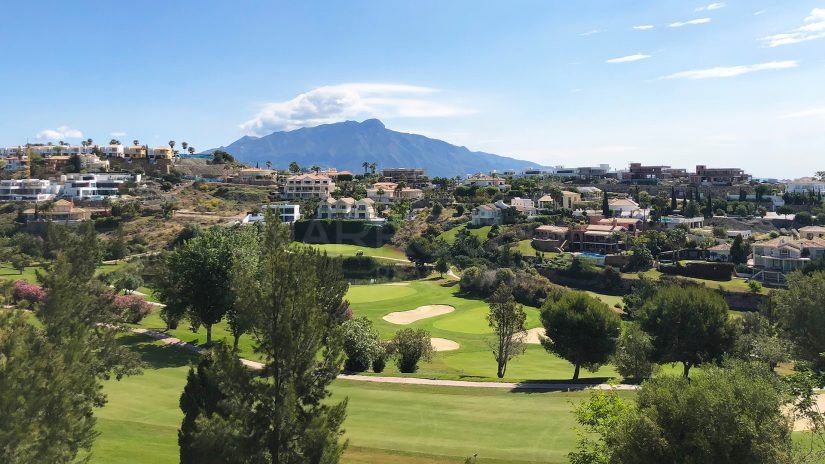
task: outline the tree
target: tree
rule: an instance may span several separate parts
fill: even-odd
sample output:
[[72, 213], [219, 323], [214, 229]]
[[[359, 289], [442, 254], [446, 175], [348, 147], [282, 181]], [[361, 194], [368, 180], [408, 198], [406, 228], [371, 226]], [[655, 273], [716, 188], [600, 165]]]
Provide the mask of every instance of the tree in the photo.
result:
[[93, 228], [84, 224], [78, 234], [67, 234], [46, 274], [40, 276], [46, 296], [35, 308], [36, 326], [22, 314], [12, 311], [0, 311], [0, 410], [4, 414], [0, 424], [0, 462], [19, 464], [40, 462], [67, 463], [76, 462], [79, 452], [89, 452], [97, 435], [94, 409], [107, 403], [102, 389], [104, 380], [139, 373], [141, 365], [138, 355], [119, 343], [117, 325], [124, 322], [113, 306], [111, 292], [93, 276], [99, 260], [99, 246]]
[[288, 168], [291, 173], [296, 174], [301, 171], [301, 169], [297, 162], [293, 161], [289, 164]]
[[723, 297], [713, 290], [698, 286], [686, 288], [671, 286], [660, 288], [656, 293], [640, 310], [637, 315], [641, 328], [653, 338], [654, 350], [654, 359], [661, 363], [682, 363], [684, 376], [688, 378], [691, 367], [720, 359], [732, 346], [734, 339], [734, 327], [729, 319], [728, 306]]
[[445, 256], [440, 256], [436, 261], [435, 266], [435, 270], [439, 272], [441, 279], [445, 273], [449, 272], [450, 267], [448, 262]]
[[630, 292], [623, 296], [623, 304], [625, 313], [631, 318], [635, 318], [635, 314], [640, 310], [645, 303], [654, 296], [660, 287], [658, 282], [640, 273], [639, 278], [632, 283]]
[[426, 269], [426, 265], [433, 262], [437, 259], [437, 250], [432, 240], [430, 240], [424, 237], [417, 237], [409, 243], [406, 249], [406, 255], [409, 260], [414, 263], [419, 273], [421, 273]]
[[168, 144], [170, 147], [170, 149], [174, 150], [174, 145], [175, 147], [176, 143], [174, 140], [170, 140], [168, 143]]
[[28, 255], [20, 253], [15, 253], [9, 258], [13, 268], [18, 271], [21, 276], [26, 269], [26, 268], [31, 265], [31, 261]]
[[677, 209], [678, 209], [677, 196], [675, 187], [671, 187], [671, 199], [670, 210], [671, 212]]
[[645, 382], [638, 391], [634, 405], [628, 404], [614, 391], [593, 393], [590, 400], [577, 407], [576, 415], [579, 422], [596, 436], [583, 436], [576, 451], [569, 455], [573, 464], [718, 463], [790, 464], [800, 462], [791, 437], [792, 427], [784, 412], [793, 408], [794, 395], [789, 395], [781, 380], [763, 367], [737, 362], [724, 368], [711, 367], [704, 373], [691, 380], [675, 376], [658, 377]]
[[603, 191], [602, 208], [602, 215], [606, 218], [611, 217], [611, 211], [609, 207], [609, 202], [608, 198], [607, 191]]
[[734, 352], [740, 358], [747, 361], [761, 361], [773, 371], [779, 364], [789, 360], [792, 347], [790, 341], [780, 337], [780, 331], [777, 325], [764, 315], [756, 312], [746, 312], [737, 322], [739, 326], [739, 335], [737, 339]]
[[541, 318], [547, 337], [540, 341], [546, 350], [563, 358], [575, 366], [573, 380], [578, 380], [581, 366], [594, 371], [601, 365], [606, 363], [615, 350], [615, 345], [620, 329], [620, 319], [607, 305], [583, 292], [573, 291], [564, 294], [558, 301], [548, 300], [542, 309]]
[[416, 329], [406, 328], [398, 331], [388, 344], [387, 348], [389, 353], [395, 358], [398, 369], [403, 373], [412, 373], [416, 371], [418, 367], [418, 362], [422, 359], [429, 361], [432, 353], [432, 346], [429, 332], [422, 329]]
[[643, 245], [637, 245], [632, 247], [632, 251], [627, 263], [625, 270], [631, 272], [648, 270], [653, 266], [654, 258], [650, 250]]
[[617, 342], [616, 351], [613, 358], [613, 363], [616, 367], [618, 373], [628, 379], [635, 379], [639, 380], [649, 378], [653, 373], [656, 366], [651, 360], [653, 349], [651, 337], [640, 328], [638, 324], [634, 323], [628, 323], [623, 326], [621, 333]]
[[369, 167], [370, 169], [370, 164], [367, 160], [362, 163], [362, 167], [364, 168], [364, 174], [366, 177]]
[[508, 361], [524, 352], [523, 342], [525, 327], [526, 314], [522, 305], [517, 305], [511, 288], [502, 282], [490, 298], [490, 309], [487, 320], [495, 335], [495, 339], [490, 342], [490, 346], [493, 356], [497, 363], [497, 378], [503, 378], [506, 372]]
[[186, 314], [195, 327], [204, 325], [207, 334], [206, 345], [212, 344], [212, 326], [222, 320], [227, 311], [231, 309], [235, 301], [235, 297], [231, 289], [231, 276], [234, 256], [240, 253], [243, 248], [253, 246], [257, 239], [254, 228], [229, 228], [218, 226], [209, 229], [185, 242], [168, 256], [165, 263], [167, 271], [159, 281], [157, 291], [161, 302], [167, 304], [168, 308]]
[[114, 237], [108, 242], [107, 249], [107, 258], [113, 260], [117, 260], [125, 258], [129, 254], [125, 232], [120, 225], [115, 231]]
[[[214, 371], [218, 379], [219, 394], [226, 397], [217, 403], [227, 409], [217, 411], [210, 417], [202, 416], [195, 419], [198, 428], [186, 437], [194, 443], [214, 442], [225, 448], [234, 457], [227, 462], [217, 458], [213, 462], [334, 464], [338, 462], [345, 446], [340, 440], [342, 423], [346, 413], [346, 402], [335, 403], [328, 400], [330, 393], [328, 388], [338, 375], [343, 358], [341, 330], [338, 326], [330, 323], [329, 315], [319, 303], [321, 292], [316, 269], [317, 251], [307, 247], [290, 247], [289, 226], [266, 220], [257, 268], [252, 274], [259, 292], [254, 298], [257, 316], [251, 332], [255, 351], [261, 355], [265, 365], [258, 376], [244, 376], [238, 358], [227, 350], [215, 358]], [[224, 355], [228, 362], [216, 362]]]
[[345, 365], [346, 370], [352, 372], [362, 372], [370, 368], [373, 362], [378, 356], [381, 345], [380, 338], [377, 330], [373, 326], [371, 321], [366, 316], [345, 321], [342, 326], [343, 336], [343, 348], [347, 358]]
[[807, 275], [798, 272], [788, 275], [788, 287], [785, 291], [773, 293], [772, 298], [781, 328], [784, 332], [786, 337], [794, 343], [795, 353], [798, 359], [808, 362], [817, 370], [825, 369], [825, 360], [822, 355], [825, 351], [825, 272], [820, 271]]
[[705, 218], [712, 218], [714, 213], [713, 209], [712, 196], [712, 195], [709, 190], [706, 196], [706, 202], [704, 210], [704, 214]]
[[745, 242], [741, 234], [738, 234], [734, 239], [731, 245], [730, 255], [730, 259], [732, 263], [739, 264], [743, 264], [747, 263], [748, 256], [750, 253], [750, 249], [749, 245]]

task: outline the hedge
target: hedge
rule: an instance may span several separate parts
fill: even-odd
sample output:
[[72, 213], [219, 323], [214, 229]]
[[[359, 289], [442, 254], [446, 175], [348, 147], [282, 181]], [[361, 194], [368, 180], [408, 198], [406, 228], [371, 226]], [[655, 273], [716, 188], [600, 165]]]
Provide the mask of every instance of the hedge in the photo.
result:
[[383, 225], [368, 224], [364, 221], [350, 220], [336, 220], [325, 219], [321, 220], [303, 220], [294, 222], [294, 240], [306, 243], [327, 244], [333, 243], [340, 244], [349, 244], [368, 247], [379, 247], [389, 242], [395, 232], [395, 226], [388, 222]]
[[730, 281], [735, 270], [735, 265], [731, 263], [703, 262], [690, 262], [685, 265], [678, 263], [675, 265], [663, 265], [659, 267], [659, 271], [666, 274], [678, 275], [695, 278], [720, 281]]

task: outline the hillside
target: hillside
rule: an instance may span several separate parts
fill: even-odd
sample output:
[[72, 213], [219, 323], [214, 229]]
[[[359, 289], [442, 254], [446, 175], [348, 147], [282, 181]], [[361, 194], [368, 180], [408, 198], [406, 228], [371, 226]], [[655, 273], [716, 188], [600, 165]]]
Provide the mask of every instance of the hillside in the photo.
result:
[[245, 136], [225, 147], [217, 148], [229, 152], [240, 161], [250, 164], [272, 162], [274, 167], [286, 168], [293, 160], [303, 167], [316, 165], [325, 168], [330, 167], [357, 172], [363, 171], [362, 162], [367, 161], [377, 164], [378, 169], [394, 167], [415, 167], [424, 168], [429, 176], [439, 176], [450, 177], [494, 170], [521, 169], [537, 166], [532, 162], [481, 152], [473, 152], [466, 148], [420, 135], [399, 132], [388, 129], [378, 119], [370, 119], [362, 122], [350, 121], [288, 131], [278, 132], [262, 137]]

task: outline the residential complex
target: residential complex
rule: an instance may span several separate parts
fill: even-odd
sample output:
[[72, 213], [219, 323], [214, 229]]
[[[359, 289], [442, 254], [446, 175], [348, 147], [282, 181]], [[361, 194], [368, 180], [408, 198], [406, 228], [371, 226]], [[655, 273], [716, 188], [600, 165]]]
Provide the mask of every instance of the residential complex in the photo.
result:
[[400, 183], [388, 182], [377, 182], [367, 189], [367, 197], [378, 203], [382, 203], [387, 204], [396, 201], [408, 201], [413, 202], [424, 198], [424, 193], [422, 189], [407, 187], [403, 186], [399, 188]]
[[398, 183], [403, 182], [409, 185], [418, 185], [427, 182], [427, 177], [424, 169], [416, 168], [386, 168], [381, 171], [381, 178], [385, 181]]
[[748, 182], [752, 177], [739, 168], [709, 168], [704, 165], [697, 165], [695, 173], [690, 175], [690, 182], [693, 184], [729, 185], [731, 185]]
[[310, 199], [327, 200], [335, 189], [335, 184], [330, 177], [317, 174], [302, 174], [288, 177], [284, 186], [283, 192], [286, 199], [294, 200], [301, 199]]
[[62, 175], [58, 178], [53, 180], [39, 179], [13, 179], [0, 181], [0, 201], [20, 201], [39, 202], [51, 200], [57, 197], [65, 197], [82, 200], [87, 199], [96, 200], [120, 195], [120, 191], [123, 185], [129, 182], [141, 182], [142, 175], [138, 174], [122, 173], [90, 173], [84, 174], [74, 173]]
[[475, 173], [477, 174], [470, 175], [463, 181], [463, 185], [467, 186], [486, 187], [495, 187], [501, 190], [505, 189], [508, 187], [504, 178], [494, 177], [481, 173]]
[[374, 201], [368, 198], [357, 200], [348, 197], [344, 198], [336, 199], [329, 197], [318, 206], [316, 217], [320, 219], [344, 219], [374, 221], [380, 221], [376, 213], [374, 206]]

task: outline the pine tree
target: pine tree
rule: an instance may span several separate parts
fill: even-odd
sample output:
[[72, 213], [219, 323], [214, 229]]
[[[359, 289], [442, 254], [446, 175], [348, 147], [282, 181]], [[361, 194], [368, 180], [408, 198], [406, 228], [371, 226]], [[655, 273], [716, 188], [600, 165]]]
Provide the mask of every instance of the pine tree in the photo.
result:
[[[212, 370], [218, 381], [220, 395], [225, 396], [225, 410], [218, 409], [211, 415], [198, 413], [200, 407], [209, 403], [197, 398], [187, 398], [188, 420], [192, 424], [192, 410], [197, 414], [194, 428], [187, 425], [184, 444], [216, 443], [232, 452], [231, 459], [200, 462], [229, 462], [334, 464], [338, 462], [345, 446], [340, 442], [342, 425], [346, 410], [346, 402], [330, 403], [328, 387], [338, 374], [343, 361], [341, 332], [328, 309], [343, 307], [343, 300], [334, 301], [322, 295], [331, 285], [319, 281], [319, 264], [325, 258], [309, 247], [289, 248], [289, 228], [274, 221], [267, 221], [257, 267], [250, 275], [255, 281], [247, 287], [257, 293], [247, 301], [254, 301], [256, 318], [251, 330], [256, 352], [263, 357], [265, 365], [259, 376], [242, 377], [237, 372], [240, 364], [235, 354], [216, 348]], [[196, 387], [197, 375], [190, 382], [192, 394], [214, 394]]]

